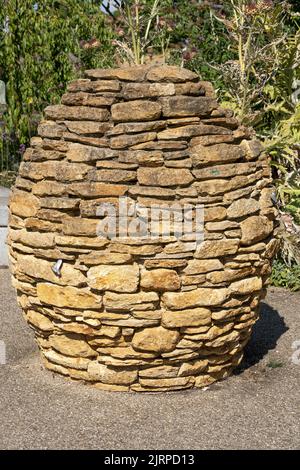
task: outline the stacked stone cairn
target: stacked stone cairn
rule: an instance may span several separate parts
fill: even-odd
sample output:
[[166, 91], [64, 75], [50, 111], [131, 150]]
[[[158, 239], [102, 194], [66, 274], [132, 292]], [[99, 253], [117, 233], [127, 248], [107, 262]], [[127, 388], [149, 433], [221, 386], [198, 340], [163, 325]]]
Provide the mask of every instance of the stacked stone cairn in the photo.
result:
[[[271, 198], [272, 189], [268, 161], [251, 130], [240, 125], [230, 111], [218, 107], [211, 84], [203, 81], [193, 72], [177, 67], [152, 65], [126, 68], [88, 70], [85, 78], [71, 82], [59, 105], [45, 108], [45, 117], [24, 156], [11, 198], [9, 239], [11, 269], [19, 303], [27, 321], [34, 331], [46, 368], [65, 376], [92, 384], [102, 390], [125, 391], [168, 391], [206, 386], [229, 375], [242, 359], [243, 349], [250, 337], [252, 328], [258, 317], [258, 309], [270, 271], [271, 260], [277, 248], [277, 240], [272, 238], [275, 214]], [[154, 204], [166, 207], [172, 204], [204, 204], [204, 241], [192, 250], [189, 236], [175, 237], [158, 231], [157, 237], [124, 239], [97, 236], [97, 208], [104, 202], [117, 206], [122, 195], [146, 208]]]

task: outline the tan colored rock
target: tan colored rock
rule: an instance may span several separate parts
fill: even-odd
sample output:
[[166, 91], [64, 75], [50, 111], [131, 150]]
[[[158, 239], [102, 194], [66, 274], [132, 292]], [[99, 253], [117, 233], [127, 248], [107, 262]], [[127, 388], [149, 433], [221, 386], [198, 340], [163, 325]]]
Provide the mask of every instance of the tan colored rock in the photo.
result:
[[222, 263], [217, 259], [210, 259], [200, 260], [194, 259], [188, 261], [188, 264], [183, 271], [186, 275], [190, 275], [206, 273], [212, 271], [222, 270], [224, 267]]
[[53, 234], [26, 231], [25, 229], [20, 230], [16, 230], [10, 229], [9, 234], [9, 238], [11, 241], [18, 242], [22, 244], [27, 246], [41, 248], [41, 247], [46, 248], [51, 248], [55, 246], [55, 238]]
[[251, 278], [246, 278], [232, 283], [229, 288], [232, 294], [244, 295], [259, 291], [262, 289], [262, 282], [261, 278], [257, 277], [253, 277]]
[[79, 181], [83, 179], [91, 168], [87, 165], [83, 164], [76, 164], [70, 163], [63, 161], [47, 161], [45, 162], [22, 162], [20, 166], [20, 175], [26, 178], [27, 177], [31, 179], [39, 181], [48, 178], [53, 178], [60, 182]]
[[112, 149], [120, 149], [130, 147], [132, 146], [140, 143], [154, 140], [156, 137], [156, 133], [150, 132], [146, 132], [148, 133], [143, 133], [131, 135], [123, 135], [115, 137], [110, 140], [110, 145]]
[[[133, 122], [116, 124], [107, 134], [109, 136], [113, 136], [125, 134], [133, 134], [141, 132], [152, 131], [160, 130], [166, 126], [165, 121], [147, 121], [145, 122]], [[128, 155], [132, 157], [132, 151]], [[120, 157], [120, 152], [119, 155]]]
[[197, 249], [195, 255], [196, 258], [204, 259], [220, 257], [236, 253], [238, 249], [239, 243], [239, 239], [232, 239], [224, 240], [207, 240], [201, 243]]
[[90, 236], [97, 237], [97, 229], [99, 221], [97, 220], [87, 219], [75, 218], [66, 216], [63, 221], [62, 231], [66, 235]]
[[109, 384], [124, 385], [128, 385], [134, 383], [137, 379], [137, 370], [131, 370], [113, 369], [107, 366], [96, 361], [91, 361], [88, 366], [88, 372], [92, 380], [99, 381], [103, 383]]
[[121, 86], [119, 82], [113, 79], [111, 80], [101, 79], [103, 80], [94, 80], [92, 81], [88, 79], [78, 79], [69, 83], [67, 87], [68, 91], [73, 93], [80, 92], [100, 93], [103, 92], [116, 92], [120, 91]]
[[66, 187], [64, 184], [51, 181], [44, 180], [39, 182], [34, 185], [32, 191], [34, 195], [39, 196], [58, 196], [62, 195], [66, 193]]
[[71, 356], [77, 356], [85, 358], [90, 357], [97, 356], [97, 352], [92, 349], [86, 342], [80, 339], [72, 339], [66, 336], [62, 335], [51, 335], [49, 338], [49, 343], [51, 347], [60, 353], [64, 355]]
[[247, 175], [252, 173], [253, 174], [256, 169], [260, 168], [259, 164], [253, 163], [230, 163], [223, 165], [216, 165], [204, 168], [197, 169], [193, 171], [194, 176], [199, 180], [203, 180], [213, 178], [225, 178], [232, 177], [232, 175], [236, 176], [240, 176]]
[[136, 292], [138, 288], [139, 278], [139, 269], [137, 265], [122, 265], [122, 269], [118, 266], [99, 265], [89, 269], [88, 274], [87, 272], [88, 283], [91, 288], [99, 290], [109, 290], [117, 292]]
[[28, 193], [29, 192], [14, 189], [12, 195], [10, 199], [10, 210], [12, 214], [23, 217], [31, 217], [35, 216], [37, 212], [40, 207], [40, 203], [39, 199], [32, 194]]
[[253, 216], [248, 218], [241, 222], [241, 226], [242, 234], [241, 243], [244, 245], [250, 245], [258, 242], [265, 239], [269, 236], [273, 229], [273, 223], [267, 217], [261, 216]]
[[133, 67], [128, 67], [128, 66], [120, 68], [96, 69], [89, 70], [85, 71], [85, 74], [88, 78], [106, 80], [111, 80], [118, 79], [124, 81], [141, 81], [145, 79], [146, 75], [150, 68], [150, 65], [137, 65]]
[[[211, 162], [215, 163], [220, 162], [224, 163], [227, 162], [233, 162], [239, 160], [244, 156], [244, 152], [241, 146], [235, 145], [229, 145], [225, 143], [221, 143], [219, 144], [211, 145], [208, 147], [200, 144], [192, 146], [191, 156], [195, 167], [199, 167]], [[216, 176], [218, 174], [213, 166], [211, 171], [215, 170], [212, 174]], [[198, 174], [201, 174], [200, 170]], [[218, 133], [221, 134], [221, 132]]]
[[211, 322], [211, 313], [209, 309], [203, 308], [196, 308], [192, 309], [176, 311], [162, 311], [162, 326], [169, 328], [178, 328], [185, 327], [200, 326], [208, 324]]
[[147, 74], [147, 80], [152, 81], [162, 82], [166, 81], [168, 82], [170, 81], [175, 83], [178, 82], [194, 81], [198, 79], [197, 74], [189, 70], [173, 66], [161, 65], [163, 66], [158, 66], [151, 68]]
[[205, 116], [209, 115], [211, 111], [217, 107], [217, 104], [215, 100], [210, 98], [204, 97], [175, 96], [169, 97], [164, 97], [159, 100], [162, 106], [162, 112], [164, 117], [173, 117], [196, 116]]
[[31, 324], [35, 327], [44, 332], [51, 332], [54, 330], [54, 326], [50, 319], [46, 316], [34, 310], [28, 310], [26, 313], [26, 318], [30, 324]]
[[157, 137], [162, 140], [188, 138], [201, 135], [218, 134], [229, 134], [230, 132], [229, 130], [216, 126], [211, 125], [207, 125], [200, 123], [195, 124], [197, 125], [189, 125], [178, 127], [170, 128], [158, 133]]
[[137, 100], [133, 101], [126, 101], [128, 102], [114, 104], [111, 108], [112, 118], [114, 122], [141, 121], [149, 121], [154, 120], [159, 118], [161, 114], [161, 107], [159, 103], [151, 101], [141, 100]]
[[82, 134], [85, 135], [93, 135], [98, 134], [102, 135], [104, 134], [112, 128], [112, 124], [108, 122], [85, 121], [64, 121], [64, 124], [69, 131], [80, 135]]
[[106, 240], [98, 238], [74, 236], [70, 236], [56, 235], [55, 239], [55, 243], [60, 246], [63, 247], [78, 247], [93, 248], [97, 248], [99, 249], [105, 247], [109, 242]]
[[223, 220], [226, 216], [226, 210], [224, 207], [218, 206], [214, 206], [216, 207], [211, 207], [205, 208], [204, 206], [204, 222], [217, 221]]
[[227, 214], [230, 219], [233, 219], [243, 217], [247, 215], [252, 214], [258, 211], [260, 207], [258, 201], [254, 199], [250, 198], [246, 199], [247, 198], [243, 199], [239, 199], [235, 201], [229, 206], [227, 210]]
[[57, 351], [49, 349], [43, 351], [44, 356], [50, 361], [68, 368], [70, 367], [70, 368], [86, 370], [90, 361], [90, 360], [83, 357], [77, 357], [65, 356], [56, 352]]
[[168, 269], [154, 269], [148, 271], [146, 270], [142, 270], [141, 275], [141, 287], [146, 290], [163, 291], [175, 291], [180, 289], [180, 279], [176, 271]]
[[105, 169], [101, 170], [93, 170], [90, 174], [90, 180], [94, 181], [118, 183], [123, 183], [132, 182], [136, 180], [137, 176], [136, 172], [123, 169]]
[[44, 112], [46, 117], [51, 119], [62, 120], [77, 120], [79, 116], [81, 120], [102, 121], [109, 121], [110, 114], [108, 110], [98, 108], [79, 106], [52, 105], [45, 108]]
[[261, 142], [255, 139], [256, 140], [243, 140], [241, 145], [242, 145], [245, 151], [247, 161], [248, 160], [252, 160], [257, 159], [260, 154], [261, 154], [263, 150], [263, 146]]
[[162, 296], [162, 301], [166, 307], [172, 310], [185, 309], [191, 307], [203, 307], [216, 306], [222, 304], [227, 298], [229, 294], [228, 289], [222, 289], [199, 288], [190, 291], [177, 293], [164, 293]]
[[152, 379], [140, 378], [140, 385], [143, 387], [148, 387], [149, 390], [156, 389], [163, 391], [180, 389], [192, 387], [195, 381], [190, 377], [178, 377], [176, 378], [156, 379]]
[[40, 280], [47, 281], [51, 282], [55, 284], [77, 286], [83, 285], [86, 281], [86, 277], [79, 271], [75, 269], [71, 264], [67, 263], [63, 263], [60, 272], [60, 276], [56, 275], [53, 270], [54, 263], [41, 259], [39, 259], [33, 256], [28, 256], [18, 255], [18, 269], [22, 272], [29, 276]]
[[214, 283], [212, 284], [216, 284], [224, 282], [230, 282], [234, 280], [236, 280], [255, 273], [255, 268], [251, 267], [246, 267], [238, 269], [226, 269], [225, 267], [225, 271], [214, 272], [208, 273], [206, 277], [208, 281]]
[[175, 260], [169, 259], [148, 259], [150, 260], [145, 260], [144, 265], [146, 269], [151, 269], [158, 268], [156, 269], [162, 268], [166, 269], [179, 268], [183, 268], [187, 265], [187, 261], [178, 259], [179, 260], [173, 259]]
[[[67, 93], [63, 95], [61, 101], [63, 105], [80, 106], [103, 107], [109, 107], [114, 103], [115, 99], [111, 97], [92, 95], [82, 91], [72, 93]], [[105, 82], [109, 84], [106, 88], [116, 88], [112, 91], [117, 91], [117, 88], [119, 88], [119, 84], [116, 82]], [[105, 91], [110, 91], [112, 90], [102, 90]], [[103, 88], [106, 86], [102, 84]]]
[[132, 341], [132, 345], [135, 350], [140, 351], [148, 351], [156, 353], [168, 352], [173, 350], [175, 348], [180, 336], [179, 332], [174, 330], [170, 330], [166, 329], [161, 326], [151, 328], [146, 328], [141, 331], [135, 333]]
[[182, 376], [198, 375], [200, 372], [204, 372], [207, 369], [208, 365], [208, 360], [195, 360], [197, 361], [192, 361], [189, 363], [183, 363], [180, 367], [178, 374], [179, 377]]
[[87, 289], [79, 289], [74, 287], [68, 286], [64, 286], [64, 287], [47, 283], [38, 283], [37, 288], [37, 295], [40, 301], [43, 303], [60, 307], [64, 307], [78, 309], [97, 309], [101, 307], [102, 303], [101, 296], [93, 294]]
[[124, 196], [128, 188], [127, 186], [119, 184], [97, 183], [93, 183], [89, 182], [89, 183], [83, 182], [85, 183], [74, 183], [70, 185], [68, 189], [71, 194], [81, 197], [88, 197], [93, 198], [91, 197], [120, 196]]
[[128, 294], [119, 294], [111, 292], [106, 292], [104, 298], [104, 305], [106, 309], [114, 311], [123, 310], [129, 310], [129, 311], [137, 309], [138, 311], [140, 305], [147, 304], [151, 307], [155, 305], [159, 299], [157, 293], [153, 292], [143, 292]]
[[175, 94], [175, 85], [172, 83], [165, 83], [167, 84], [159, 83], [127, 83], [123, 85], [122, 90], [122, 94], [125, 99], [129, 100], [133, 99], [148, 98], [160, 96], [167, 96]]
[[170, 365], [165, 365], [161, 366], [151, 367], [145, 369], [141, 369], [139, 372], [139, 377], [146, 378], [156, 378], [154, 379], [161, 378], [167, 378], [176, 377], [178, 373], [179, 369], [178, 367]]
[[167, 168], [161, 167], [163, 168], [138, 168], [137, 175], [139, 184], [149, 186], [161, 186], [165, 187], [172, 186], [178, 186], [186, 185], [192, 182], [193, 178], [191, 172], [186, 169], [173, 169]]

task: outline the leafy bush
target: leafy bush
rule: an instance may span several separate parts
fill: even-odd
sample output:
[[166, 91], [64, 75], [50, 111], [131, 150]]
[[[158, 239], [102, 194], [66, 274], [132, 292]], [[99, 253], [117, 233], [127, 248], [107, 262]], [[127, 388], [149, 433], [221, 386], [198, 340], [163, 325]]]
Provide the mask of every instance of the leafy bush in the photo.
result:
[[65, 85], [68, 81], [80, 75], [84, 68], [108, 66], [112, 65], [112, 30], [105, 22], [105, 15], [100, 11], [99, 3], [92, 0], [40, 0], [35, 3], [31, 0], [0, 0], [0, 79], [6, 83], [7, 105], [0, 143], [0, 171], [13, 168], [17, 165], [28, 141], [35, 132], [40, 113], [47, 104], [57, 102], [64, 91]]
[[273, 263], [273, 267], [271, 277], [271, 284], [277, 287], [282, 287], [287, 288], [293, 291], [300, 290], [300, 265], [293, 265], [290, 267], [286, 266], [282, 260], [277, 259]]

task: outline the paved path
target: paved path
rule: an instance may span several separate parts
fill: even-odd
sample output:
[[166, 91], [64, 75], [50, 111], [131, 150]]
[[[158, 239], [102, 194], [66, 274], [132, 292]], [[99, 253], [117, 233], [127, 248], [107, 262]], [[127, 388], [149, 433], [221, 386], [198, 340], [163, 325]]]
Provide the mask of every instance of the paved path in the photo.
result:
[[262, 318], [256, 326], [255, 333], [248, 348], [243, 370], [226, 381], [214, 385], [205, 391], [199, 390], [157, 394], [135, 394], [102, 392], [51, 374], [42, 368], [31, 331], [25, 324], [16, 304], [14, 293], [10, 287], [8, 270], [0, 270], [0, 340], [6, 341], [8, 364], [0, 366], [0, 449], [165, 449], [278, 449], [295, 449], [300, 447], [300, 366], [292, 363], [292, 343], [300, 338], [300, 293], [292, 294], [280, 289], [270, 289], [268, 297], [263, 306]]

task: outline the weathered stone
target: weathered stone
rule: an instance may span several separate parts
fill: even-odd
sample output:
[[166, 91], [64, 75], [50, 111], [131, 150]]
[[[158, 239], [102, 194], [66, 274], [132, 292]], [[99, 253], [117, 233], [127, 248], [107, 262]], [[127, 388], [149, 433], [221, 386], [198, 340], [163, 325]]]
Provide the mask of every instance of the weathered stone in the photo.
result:
[[162, 311], [162, 326], [169, 328], [178, 328], [192, 326], [200, 326], [208, 324], [211, 322], [211, 313], [209, 309], [203, 308], [196, 308], [192, 309], [176, 311]]
[[[229, 177], [233, 175], [246, 175], [254, 172], [258, 166], [256, 163], [251, 162], [249, 163], [232, 163], [224, 165], [215, 165], [211, 167], [203, 168], [195, 170], [193, 173], [197, 179], [202, 180], [212, 178], [225, 178]], [[210, 148], [209, 146], [205, 148]]]
[[175, 291], [180, 289], [180, 279], [178, 275], [175, 271], [168, 269], [154, 269], [149, 271], [145, 270], [141, 270], [141, 287], [147, 290], [168, 291]]
[[[196, 145], [192, 147], [191, 152], [191, 157], [195, 168], [203, 166], [208, 163], [214, 162], [216, 163], [233, 162], [241, 159], [244, 155], [243, 149], [239, 145], [218, 144], [214, 145], [210, 145], [208, 148], [203, 145]], [[195, 176], [199, 174], [201, 179], [201, 171], [195, 172]], [[216, 172], [217, 176], [218, 174], [217, 170]]]
[[34, 232], [29, 232], [24, 229], [20, 230], [14, 230], [10, 229], [9, 236], [10, 240], [12, 241], [21, 243], [27, 246], [41, 248], [41, 247], [46, 248], [51, 248], [55, 246], [55, 238], [53, 234]]
[[265, 239], [269, 236], [273, 229], [273, 223], [267, 217], [261, 216], [252, 216], [242, 221], [240, 225], [241, 225], [242, 234], [241, 243], [244, 245], [248, 245], [253, 244]]
[[68, 189], [69, 193], [81, 197], [97, 197], [104, 196], [102, 197], [109, 196], [122, 196], [127, 192], [128, 187], [120, 184], [113, 184], [103, 183], [92, 182], [88, 183], [75, 183], [70, 185]]
[[147, 74], [147, 80], [151, 81], [164, 82], [164, 81], [179, 82], [193, 81], [198, 79], [197, 74], [193, 72], [186, 69], [180, 68], [173, 66], [161, 65], [163, 66], [158, 66], [151, 68]]
[[51, 335], [49, 339], [49, 343], [51, 347], [60, 353], [70, 356], [78, 356], [83, 358], [97, 356], [97, 352], [92, 349], [86, 342], [80, 339], [75, 339], [62, 335]]
[[119, 266], [99, 265], [95, 267], [90, 268], [87, 274], [88, 282], [89, 286], [94, 289], [101, 290], [109, 290], [119, 292], [136, 292], [138, 288], [139, 278], [139, 269], [137, 265], [122, 265], [121, 270]]
[[32, 190], [33, 194], [37, 196], [60, 196], [66, 193], [66, 187], [64, 184], [55, 182], [53, 181], [48, 181], [44, 180], [39, 182], [35, 184]]
[[140, 144], [135, 145], [131, 148], [134, 150], [154, 150], [167, 151], [167, 152], [171, 151], [175, 151], [182, 150], [187, 148], [187, 142], [185, 141], [173, 141], [161, 140], [159, 141], [153, 141], [147, 142]]
[[239, 295], [244, 295], [258, 291], [262, 290], [262, 282], [261, 278], [257, 277], [251, 277], [253, 278], [248, 278], [244, 279], [234, 282], [230, 285], [230, 289], [231, 293]]
[[109, 80], [117, 79], [127, 81], [141, 81], [145, 79], [146, 75], [150, 68], [150, 65], [139, 65], [132, 67], [124, 67], [115, 69], [111, 68], [107, 69], [97, 69], [89, 70], [85, 71], [85, 75], [90, 78], [94, 79]]
[[173, 350], [175, 348], [180, 336], [178, 331], [165, 329], [161, 326], [157, 327], [151, 328], [146, 328], [141, 331], [135, 333], [132, 342], [132, 347], [138, 351], [148, 351], [156, 353], [168, 352]]
[[[38, 128], [38, 132], [39, 136], [43, 137], [54, 138], [61, 138], [66, 128], [64, 125], [57, 124], [55, 121], [48, 120], [44, 120], [39, 124]], [[35, 155], [31, 152], [31, 158], [27, 158], [29, 153], [27, 149], [27, 153], [24, 159], [25, 160], [35, 160], [32, 156]]]
[[161, 268], [169, 269], [176, 268], [183, 268], [187, 265], [187, 261], [185, 260], [158, 259], [155, 259], [151, 260], [145, 260], [144, 265], [146, 269]]
[[97, 228], [99, 221], [97, 220], [85, 219], [73, 217], [66, 216], [63, 221], [62, 231], [65, 235], [92, 236], [97, 237]]
[[216, 284], [226, 282], [230, 282], [234, 280], [239, 279], [244, 277], [255, 273], [255, 268], [251, 267], [246, 267], [238, 269], [230, 270], [232, 269], [225, 269], [225, 271], [213, 272], [207, 274], [206, 279], [214, 284]]
[[102, 303], [101, 296], [93, 294], [87, 289], [79, 289], [74, 287], [68, 286], [61, 286], [55, 285], [48, 283], [37, 283], [37, 295], [40, 301], [43, 303], [60, 307], [74, 308], [81, 309], [97, 309], [101, 307]]
[[166, 307], [172, 310], [183, 309], [191, 307], [203, 307], [216, 306], [222, 304], [227, 298], [229, 294], [228, 290], [223, 288], [218, 290], [207, 288], [200, 288], [189, 291], [177, 293], [164, 293], [162, 296], [162, 301]]
[[131, 121], [135, 121], [139, 120], [144, 121], [149, 121], [154, 120], [159, 118], [161, 114], [161, 107], [159, 103], [151, 101], [141, 100], [137, 100], [135, 101], [126, 101], [128, 102], [114, 104], [111, 108], [112, 118], [114, 122]]
[[259, 204], [257, 200], [250, 198], [240, 199], [235, 201], [229, 206], [227, 210], [227, 214], [230, 219], [233, 219], [243, 217], [247, 215], [252, 214], [258, 211], [259, 209]]
[[104, 109], [98, 108], [79, 106], [52, 105], [47, 107], [44, 112], [46, 117], [51, 119], [60, 120], [77, 120], [80, 115], [80, 120], [103, 121], [108, 121], [110, 116], [109, 111]]
[[128, 385], [134, 383], [137, 379], [137, 371], [133, 370], [121, 370], [123, 369], [116, 370], [112, 369], [107, 366], [96, 361], [91, 361], [88, 366], [88, 372], [92, 380], [98, 380], [101, 382], [109, 384]]
[[220, 256], [224, 256], [236, 253], [238, 249], [239, 243], [239, 239], [231, 239], [229, 240], [217, 240], [213, 241], [207, 240], [201, 243], [197, 249], [195, 255], [196, 258], [205, 259], [212, 258], [216, 258]]
[[132, 100], [130, 99], [148, 98], [160, 96], [167, 96], [175, 94], [175, 87], [173, 83], [161, 84], [163, 83], [125, 83], [122, 88], [122, 95], [125, 99]]
[[144, 122], [137, 122], [121, 123], [114, 126], [107, 134], [109, 136], [113, 136], [125, 134], [133, 134], [141, 132], [152, 131], [160, 130], [166, 126], [165, 121], [148, 121]]
[[[64, 94], [61, 101], [63, 105], [80, 106], [103, 107], [111, 106], [115, 102], [114, 98], [111, 98], [103, 96], [92, 95], [81, 91], [82, 92], [68, 93]], [[116, 82], [111, 82], [114, 88], [119, 88], [119, 84]], [[110, 90], [102, 90], [105, 91], [112, 91]], [[110, 86], [110, 85], [106, 87], [108, 88]]]
[[[195, 125], [189, 125], [180, 127], [170, 128], [158, 133], [157, 137], [164, 140], [173, 139], [189, 138], [195, 136], [201, 135], [218, 134], [227, 134], [231, 132], [226, 129], [216, 126], [199, 123]], [[193, 148], [194, 152], [196, 148]]]
[[130, 311], [133, 310], [138, 309], [139, 305], [144, 304], [149, 304], [150, 307], [155, 305], [159, 299], [157, 293], [153, 292], [142, 292], [130, 294], [118, 294], [110, 292], [106, 292], [104, 299], [104, 305], [106, 309], [114, 311], [122, 310], [126, 310]]
[[202, 97], [176, 96], [166, 97], [160, 98], [160, 102], [162, 106], [162, 110], [163, 116], [168, 117], [198, 116], [205, 116], [209, 115], [211, 111], [217, 107], [216, 101], [210, 98]]
[[170, 365], [163, 365], [165, 366], [148, 367], [150, 368], [143, 369], [139, 371], [139, 377], [146, 378], [165, 378], [176, 377], [178, 373], [179, 369], [178, 367]]
[[163, 168], [138, 168], [137, 175], [139, 184], [149, 186], [162, 186], [164, 187], [180, 185], [178, 186], [186, 185], [192, 182], [193, 178], [189, 170], [185, 169], [172, 169], [161, 167]]
[[120, 91], [121, 85], [117, 80], [97, 80], [93, 81], [86, 79], [79, 79], [73, 81], [68, 84], [67, 89], [68, 91], [72, 92], [72, 94], [83, 91], [84, 92], [96, 93], [107, 92], [116, 92]]
[[86, 370], [90, 361], [90, 360], [83, 357], [76, 357], [66, 356], [58, 353], [54, 350], [49, 349], [44, 351], [43, 352], [44, 356], [50, 361], [68, 368], [69, 367], [76, 369], [79, 369]]
[[48, 161], [46, 162], [40, 162], [36, 163], [28, 162], [22, 162], [20, 168], [20, 173], [24, 178], [28, 177], [34, 180], [40, 181], [46, 178], [54, 178], [58, 181], [65, 182], [71, 181], [82, 180], [91, 168], [87, 165], [83, 164], [75, 164], [62, 161]]
[[110, 145], [112, 149], [120, 149], [130, 147], [132, 146], [140, 143], [154, 140], [156, 137], [156, 133], [151, 132], [147, 132], [147, 133], [136, 134], [132, 135], [124, 135], [115, 137], [110, 140]]
[[85, 276], [77, 270], [69, 263], [63, 263], [58, 276], [53, 272], [54, 263], [41, 259], [36, 258], [33, 256], [28, 256], [18, 255], [18, 269], [22, 272], [29, 276], [40, 280], [47, 281], [51, 282], [55, 284], [65, 285], [78, 286], [85, 284], [86, 280]]
[[242, 145], [245, 151], [245, 155], [247, 160], [252, 160], [257, 159], [262, 152], [263, 150], [263, 146], [261, 142], [257, 140], [243, 140], [241, 145]]
[[222, 263], [217, 259], [210, 259], [200, 260], [194, 259], [188, 261], [188, 264], [183, 271], [186, 275], [190, 275], [206, 273], [213, 271], [222, 270], [224, 267]]
[[100, 237], [95, 238], [85, 237], [74, 236], [70, 236], [56, 235], [55, 240], [56, 244], [61, 247], [73, 247], [98, 248], [98, 249], [102, 248], [108, 244], [109, 242], [106, 240], [98, 238]]
[[[180, 389], [192, 387], [195, 381], [190, 377], [178, 377], [176, 378], [156, 379], [152, 379], [140, 378], [140, 384], [142, 387], [146, 387], [150, 390], [155, 390], [155, 389], [163, 391]], [[130, 388], [134, 389], [133, 386]]]
[[64, 124], [69, 131], [80, 135], [82, 134], [85, 135], [93, 135], [98, 134], [102, 135], [108, 131], [112, 128], [112, 124], [108, 122], [102, 122], [104, 123], [92, 121], [64, 121]]
[[28, 310], [26, 314], [26, 317], [29, 323], [33, 325], [35, 327], [44, 332], [51, 332], [54, 330], [54, 326], [50, 319], [46, 316], [34, 310]]
[[90, 174], [90, 179], [93, 181], [107, 182], [118, 183], [123, 183], [135, 181], [137, 177], [135, 171], [131, 171], [123, 169], [104, 169], [102, 170], [93, 170]]
[[225, 218], [226, 216], [226, 210], [224, 207], [218, 206], [214, 206], [216, 207], [212, 207], [204, 208], [204, 221], [206, 222], [215, 221], [219, 221]]
[[205, 92], [205, 88], [203, 86], [201, 82], [187, 82], [183, 83], [176, 83], [175, 86], [176, 94], [181, 95], [187, 95], [202, 96], [206, 94]]
[[178, 374], [179, 377], [182, 376], [198, 375], [199, 373], [204, 371], [207, 369], [208, 365], [208, 360], [195, 360], [197, 361], [192, 361], [189, 363], [183, 363], [180, 367]]
[[130, 254], [114, 253], [109, 252], [105, 253], [97, 253], [93, 252], [92, 254], [82, 255], [79, 256], [79, 260], [83, 263], [88, 266], [99, 265], [122, 265], [130, 262], [132, 258]]
[[37, 212], [40, 207], [40, 202], [38, 198], [28, 192], [14, 189], [10, 201], [10, 209], [11, 213], [23, 217], [30, 217], [35, 216]]

